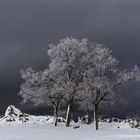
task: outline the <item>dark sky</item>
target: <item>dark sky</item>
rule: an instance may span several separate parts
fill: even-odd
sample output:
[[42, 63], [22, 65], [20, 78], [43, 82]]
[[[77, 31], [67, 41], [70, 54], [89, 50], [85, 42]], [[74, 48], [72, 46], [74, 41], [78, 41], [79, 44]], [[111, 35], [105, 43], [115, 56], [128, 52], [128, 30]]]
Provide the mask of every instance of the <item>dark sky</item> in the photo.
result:
[[[21, 70], [32, 66], [36, 70], [42, 70], [47, 67], [48, 61], [47, 54], [48, 44], [53, 43], [58, 43], [60, 39], [69, 36], [75, 37], [80, 39], [83, 38], [88, 38], [90, 41], [102, 43], [106, 46], [113, 50], [113, 55], [120, 60], [121, 64], [121, 68], [127, 67], [131, 69], [133, 65], [138, 64], [139, 67], [140, 65], [140, 0], [0, 0], [0, 112], [3, 113], [3, 112], [9, 104], [15, 105], [21, 108], [21, 109], [26, 108], [26, 110], [32, 110], [32, 107], [24, 105], [24, 107], [20, 105], [21, 98], [17, 96], [19, 89], [20, 84], [22, 81], [20, 77], [19, 72]], [[120, 91], [124, 97], [126, 97], [128, 101], [128, 105], [123, 105], [119, 104], [114, 107], [112, 105], [111, 109], [107, 109], [106, 113], [111, 111], [112, 113], [117, 114], [121, 113], [123, 114], [127, 114], [130, 112], [140, 113], [139, 106], [140, 108], [140, 85], [135, 84], [131, 84], [125, 88]], [[35, 113], [34, 108], [32, 112]], [[44, 112], [42, 108], [41, 113]]]

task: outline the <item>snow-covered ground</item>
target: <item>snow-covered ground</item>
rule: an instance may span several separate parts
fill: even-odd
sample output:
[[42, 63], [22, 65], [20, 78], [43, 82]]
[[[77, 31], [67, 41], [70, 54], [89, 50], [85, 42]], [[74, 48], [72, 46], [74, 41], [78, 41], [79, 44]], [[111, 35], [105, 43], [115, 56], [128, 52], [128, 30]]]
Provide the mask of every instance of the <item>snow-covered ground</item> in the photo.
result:
[[[68, 128], [65, 127], [65, 119], [64, 119], [60, 117], [59, 120], [58, 126], [56, 127], [53, 126], [53, 121], [55, 119], [51, 116], [36, 116], [30, 115], [23, 113], [18, 109], [11, 105], [7, 108], [7, 109], [4, 117], [0, 119], [0, 140], [140, 140], [140, 130], [132, 128], [131, 128], [129, 124], [124, 122], [118, 123], [113, 122], [111, 123], [104, 122], [100, 123], [100, 127], [99, 131], [96, 131], [93, 124], [88, 125], [84, 124], [74, 124], [74, 122], [71, 122], [72, 126]], [[76, 128], [73, 126], [80, 126], [80, 128], [73, 129]]]
[[73, 127], [69, 128], [66, 128], [63, 124], [59, 124], [58, 127], [53, 127], [52, 124], [37, 124], [13, 123], [14, 124], [8, 123], [3, 123], [1, 124], [0, 125], [0, 140], [140, 140], [140, 130], [136, 129], [132, 129], [128, 124], [120, 123], [100, 123], [100, 130], [98, 131], [94, 130], [93, 124], [89, 125], [81, 125], [81, 127], [76, 129], [73, 129]]

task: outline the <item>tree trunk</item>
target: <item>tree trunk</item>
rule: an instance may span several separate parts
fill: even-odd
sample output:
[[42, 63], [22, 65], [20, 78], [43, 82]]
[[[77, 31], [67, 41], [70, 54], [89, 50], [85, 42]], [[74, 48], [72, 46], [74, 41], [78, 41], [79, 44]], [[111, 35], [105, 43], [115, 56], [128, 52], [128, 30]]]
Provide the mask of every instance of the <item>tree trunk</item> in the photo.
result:
[[97, 131], [99, 128], [99, 122], [98, 118], [99, 120], [98, 115], [98, 104], [96, 104], [94, 110], [94, 116], [95, 128]]
[[91, 119], [90, 112], [88, 109], [87, 113], [88, 117], [88, 121], [87, 124], [90, 124], [91, 123]]
[[59, 104], [57, 102], [54, 106], [54, 126], [57, 126], [58, 118], [58, 108]]
[[70, 105], [68, 105], [66, 118], [66, 127], [69, 127], [70, 126], [71, 118], [72, 108], [72, 104]]

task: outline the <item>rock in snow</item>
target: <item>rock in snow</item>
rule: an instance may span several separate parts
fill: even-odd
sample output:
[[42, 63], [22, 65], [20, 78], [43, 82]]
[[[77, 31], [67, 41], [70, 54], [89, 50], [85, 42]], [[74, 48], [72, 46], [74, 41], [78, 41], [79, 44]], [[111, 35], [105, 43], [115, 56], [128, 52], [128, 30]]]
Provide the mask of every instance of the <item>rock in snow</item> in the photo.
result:
[[13, 115], [18, 116], [21, 114], [22, 114], [22, 112], [14, 106], [13, 105], [9, 105], [11, 106], [8, 106], [7, 110], [6, 108], [5, 116]]
[[25, 113], [22, 113], [19, 109], [18, 110], [15, 106], [11, 105], [7, 107], [9, 108], [6, 109], [5, 115], [2, 119], [3, 122], [17, 122], [15, 123], [20, 122], [26, 122], [30, 120], [31, 120], [30, 115], [29, 115]]

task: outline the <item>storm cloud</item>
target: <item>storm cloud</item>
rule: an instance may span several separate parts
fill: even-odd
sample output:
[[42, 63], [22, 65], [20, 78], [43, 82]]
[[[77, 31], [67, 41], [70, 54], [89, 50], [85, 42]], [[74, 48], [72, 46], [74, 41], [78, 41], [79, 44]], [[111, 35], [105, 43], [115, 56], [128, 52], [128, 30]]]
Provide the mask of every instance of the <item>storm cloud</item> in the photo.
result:
[[[131, 68], [136, 64], [140, 67], [140, 15], [139, 17], [140, 9], [140, 0], [1, 0], [0, 3], [0, 112], [3, 113], [4, 109], [10, 104], [16, 105], [22, 108], [28, 108], [25, 106], [20, 106], [21, 98], [17, 96], [22, 80], [20, 77], [19, 71], [28, 67], [32, 67], [36, 70], [43, 70], [48, 64], [47, 50], [50, 43], [58, 43], [60, 39], [61, 39], [67, 36], [70, 36], [81, 39], [82, 38], [88, 38], [91, 42], [103, 43], [107, 47], [113, 50], [113, 55], [120, 60], [120, 65], [122, 69], [126, 67]], [[140, 113], [138, 107], [140, 107], [139, 98], [140, 100], [140, 89], [139, 85], [135, 84], [131, 84], [126, 88], [118, 92], [122, 92], [128, 101], [128, 105], [121, 105], [122, 109], [118, 111], [127, 114], [130, 112]], [[112, 107], [109, 111], [115, 114], [119, 108], [117, 104], [115, 108]]]

